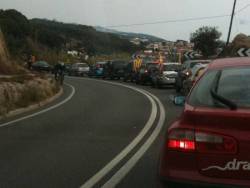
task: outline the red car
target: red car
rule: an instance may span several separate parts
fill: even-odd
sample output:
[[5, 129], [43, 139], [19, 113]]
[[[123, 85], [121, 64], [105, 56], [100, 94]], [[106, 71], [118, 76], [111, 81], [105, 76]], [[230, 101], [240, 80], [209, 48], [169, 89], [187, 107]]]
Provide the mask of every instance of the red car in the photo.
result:
[[171, 125], [168, 129], [166, 138], [161, 155], [159, 169], [160, 179], [168, 185], [174, 185], [178, 187], [191, 187], [187, 185], [196, 185], [210, 187], [250, 187], [250, 58], [230, 58], [216, 60], [210, 64], [204, 74], [198, 80], [192, 89], [189, 95], [184, 102], [184, 97], [175, 97], [175, 104], [185, 103], [184, 111], [180, 118]]

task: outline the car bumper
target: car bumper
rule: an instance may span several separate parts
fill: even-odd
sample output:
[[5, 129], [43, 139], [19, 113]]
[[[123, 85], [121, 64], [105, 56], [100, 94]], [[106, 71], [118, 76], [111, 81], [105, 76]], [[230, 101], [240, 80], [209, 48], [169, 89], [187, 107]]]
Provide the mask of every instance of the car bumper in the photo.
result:
[[232, 188], [233, 187], [235, 188], [250, 187], [250, 180], [243, 180], [223, 178], [217, 178], [205, 176], [201, 174], [197, 168], [197, 164], [196, 157], [195, 153], [184, 153], [176, 151], [164, 151], [164, 152], [160, 161], [159, 171], [159, 175], [162, 180], [165, 180], [166, 184], [167, 183], [183, 184], [187, 186], [181, 186], [184, 187], [190, 187], [187, 185], [195, 185], [199, 187], [228, 187]]
[[79, 76], [84, 75], [88, 75], [89, 73], [89, 71], [76, 71], [76, 74]]

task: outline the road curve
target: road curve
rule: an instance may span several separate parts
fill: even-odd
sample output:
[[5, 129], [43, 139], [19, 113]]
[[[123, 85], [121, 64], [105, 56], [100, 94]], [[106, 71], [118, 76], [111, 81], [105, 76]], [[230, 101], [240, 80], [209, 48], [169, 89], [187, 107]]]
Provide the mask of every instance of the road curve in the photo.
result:
[[[104, 166], [129, 144], [140, 132], [143, 129], [149, 118], [151, 113], [151, 105], [146, 96], [127, 88], [110, 84], [98, 82], [94, 80], [84, 80], [75, 78], [71, 78], [66, 81], [73, 86], [76, 91], [73, 97], [65, 103], [39, 115], [22, 120], [0, 128], [0, 148], [1, 152], [0, 159], [0, 187], [48, 187], [63, 187], [67, 188], [72, 187], [79, 187], [100, 169]], [[70, 87], [65, 86], [65, 94], [52, 105], [56, 105], [68, 97], [72, 92]], [[14, 119], [9, 119], [6, 121], [11, 121]], [[26, 116], [31, 114], [24, 114]], [[7, 122], [0, 122], [2, 124]]]

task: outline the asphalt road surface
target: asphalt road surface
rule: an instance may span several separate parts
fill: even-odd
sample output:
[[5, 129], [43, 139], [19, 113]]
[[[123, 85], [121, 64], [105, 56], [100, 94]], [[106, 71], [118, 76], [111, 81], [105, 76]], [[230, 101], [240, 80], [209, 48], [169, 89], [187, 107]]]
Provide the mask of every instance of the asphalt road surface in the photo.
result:
[[0, 188], [67, 188], [107, 187], [132, 188], [154, 188], [157, 184], [157, 163], [165, 131], [168, 125], [180, 114], [182, 109], [173, 105], [169, 96], [175, 93], [173, 89], [153, 89], [147, 86], [137, 86], [133, 84], [117, 85], [123, 82], [116, 81], [114, 85], [100, 80], [76, 78], [66, 78], [67, 85], [64, 86], [64, 94], [53, 103], [31, 112], [0, 121]]

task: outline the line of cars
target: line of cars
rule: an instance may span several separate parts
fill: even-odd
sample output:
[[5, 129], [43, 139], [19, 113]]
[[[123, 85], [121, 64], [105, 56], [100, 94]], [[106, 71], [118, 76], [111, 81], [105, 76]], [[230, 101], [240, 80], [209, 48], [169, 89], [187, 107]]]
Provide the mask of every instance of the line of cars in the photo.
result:
[[[89, 66], [87, 63], [75, 63], [71, 65], [65, 63], [65, 73], [70, 76], [85, 76], [94, 77], [113, 80], [122, 78], [124, 82], [130, 81], [139, 84], [146, 85], [150, 84], [153, 88], [161, 88], [167, 86], [174, 86], [177, 93], [182, 93], [186, 95], [190, 90], [196, 80], [199, 76], [204, 70], [211, 61], [209, 60], [195, 60], [187, 61], [183, 64], [172, 62], [164, 63], [162, 64], [154, 63], [152, 59], [145, 59], [137, 72], [133, 71], [133, 61], [128, 62], [120, 60], [115, 60], [103, 62], [97, 62], [94, 64]], [[32, 66], [32, 70], [38, 71], [53, 72], [53, 66], [44, 61], [36, 61]]]
[[99, 62], [96, 63], [90, 67], [89, 76], [94, 77], [106, 79], [121, 79], [121, 77], [125, 83], [129, 81], [138, 84], [146, 85], [149, 84], [153, 87], [160, 88], [166, 86], [175, 86], [175, 80], [178, 75], [178, 71], [180, 71], [182, 65], [178, 63], [171, 63], [171, 62], [160, 65], [151, 61], [144, 61], [138, 71], [136, 73], [133, 69], [133, 61], [127, 62], [119, 60], [113, 60], [115, 61]]
[[[192, 88], [187, 97], [181, 95], [175, 96], [173, 102], [177, 105], [184, 106], [184, 110], [180, 117], [176, 120], [168, 127], [162, 148], [159, 164], [160, 187], [207, 187], [211, 188], [228, 187], [233, 188], [246, 187], [250, 187], [250, 128], [249, 124], [250, 116], [250, 58], [227, 58], [215, 60], [207, 64], [197, 64], [195, 70], [203, 69], [203, 73], [194, 82]], [[183, 84], [185, 85], [186, 78]]]
[[[88, 76], [90, 68], [87, 63], [82, 63], [78, 62], [80, 63], [75, 63], [71, 65], [69, 64], [65, 64], [65, 73], [70, 76]], [[54, 67], [45, 61], [37, 61], [31, 65], [31, 69], [35, 71], [42, 72], [44, 72], [53, 73], [54, 69]]]

